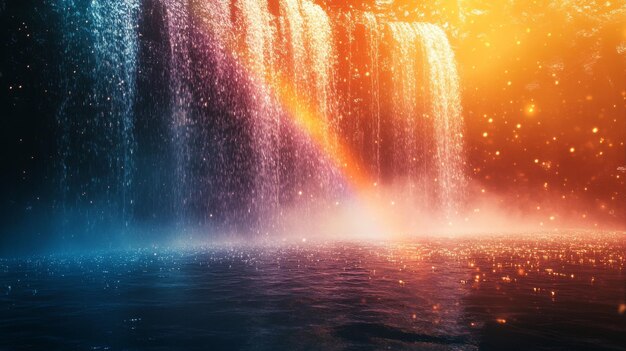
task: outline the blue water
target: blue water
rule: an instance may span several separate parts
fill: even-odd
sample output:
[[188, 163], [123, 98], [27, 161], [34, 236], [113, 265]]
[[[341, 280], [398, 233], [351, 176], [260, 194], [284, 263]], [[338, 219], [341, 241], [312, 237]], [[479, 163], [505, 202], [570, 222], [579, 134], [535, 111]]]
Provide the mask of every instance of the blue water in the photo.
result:
[[490, 349], [626, 350], [626, 317], [619, 307], [626, 302], [626, 241], [622, 233], [592, 238], [546, 236], [542, 238], [437, 239], [403, 243], [306, 243], [256, 246], [226, 245], [193, 249], [151, 249], [83, 255], [53, 255], [44, 257], [0, 260], [0, 349], [119, 350], [158, 350], [162, 349], [235, 350], [463, 350]]

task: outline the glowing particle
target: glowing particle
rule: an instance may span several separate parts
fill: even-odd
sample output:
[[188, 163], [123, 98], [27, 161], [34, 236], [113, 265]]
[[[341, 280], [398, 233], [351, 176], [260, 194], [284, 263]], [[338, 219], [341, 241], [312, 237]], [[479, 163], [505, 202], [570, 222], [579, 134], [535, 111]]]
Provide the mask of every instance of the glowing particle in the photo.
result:
[[503, 318], [497, 318], [496, 321], [497, 323], [502, 324], [506, 324], [507, 322], [507, 320]]
[[482, 136], [486, 138], [488, 135], [488, 133], [487, 132], [483, 132]]
[[594, 134], [598, 132], [598, 128], [596, 127], [595, 126], [592, 130], [592, 134], [593, 132]]
[[570, 153], [574, 153], [575, 152], [575, 148], [574, 147], [570, 147], [569, 151]]

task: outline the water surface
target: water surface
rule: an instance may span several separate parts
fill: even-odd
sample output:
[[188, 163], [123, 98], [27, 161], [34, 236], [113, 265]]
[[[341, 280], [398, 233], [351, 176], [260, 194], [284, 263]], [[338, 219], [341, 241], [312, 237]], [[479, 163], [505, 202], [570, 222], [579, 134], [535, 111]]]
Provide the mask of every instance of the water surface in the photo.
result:
[[163, 349], [342, 350], [460, 350], [491, 349], [626, 350], [626, 275], [626, 240], [623, 234], [588, 236], [553, 235], [472, 239], [433, 239], [399, 243], [308, 243], [248, 246], [237, 245], [188, 249], [151, 249], [83, 255], [59, 255], [0, 260], [0, 349], [155, 350]]

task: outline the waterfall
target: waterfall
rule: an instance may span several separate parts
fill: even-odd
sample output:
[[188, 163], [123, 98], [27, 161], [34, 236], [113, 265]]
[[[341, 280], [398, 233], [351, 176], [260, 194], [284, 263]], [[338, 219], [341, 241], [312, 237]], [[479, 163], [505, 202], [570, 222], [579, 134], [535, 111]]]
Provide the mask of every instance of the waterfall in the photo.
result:
[[332, 123], [330, 113], [334, 112], [331, 105], [332, 101], [333, 90], [332, 79], [334, 59], [333, 39], [330, 22], [327, 14], [320, 6], [308, 1], [303, 1], [302, 8], [306, 30], [306, 36], [308, 47], [310, 80], [312, 84], [314, 94], [313, 100], [320, 117], [324, 118], [326, 127]]
[[[201, 73], [213, 73], [212, 77], [213, 81], [208, 84], [214, 84], [216, 89], [215, 94], [218, 100], [211, 103], [224, 105], [226, 98], [224, 95], [225, 90], [221, 87], [227, 86], [229, 81], [228, 72], [229, 63], [234, 32], [233, 25], [231, 21], [230, 0], [216, 0], [212, 1], [198, 0], [192, 0], [192, 13], [195, 14], [193, 28], [194, 36], [197, 40], [193, 44], [196, 50], [201, 52], [203, 56], [211, 55], [210, 66], [201, 66]], [[200, 79], [206, 82], [210, 77], [202, 74]]]
[[64, 48], [62, 85], [64, 97], [57, 116], [60, 134], [60, 150], [62, 167], [61, 184], [66, 218], [83, 217], [85, 228], [73, 222], [73, 228], [80, 232], [105, 225], [128, 226], [132, 220], [134, 203], [133, 180], [135, 173], [135, 108], [138, 47], [138, 36], [137, 32], [140, 6], [140, 0], [110, 1], [106, 0], [82, 1], [59, 0], [53, 5], [61, 14], [62, 44]]
[[286, 65], [283, 69], [285, 76], [291, 80], [297, 97], [305, 92], [307, 88], [307, 70], [301, 69], [301, 65], [306, 62], [305, 34], [304, 29], [304, 20], [301, 14], [301, 6], [299, 0], [280, 0], [279, 5], [279, 20], [282, 39], [281, 37], [282, 50], [287, 54], [282, 58]]
[[[335, 60], [335, 54], [334, 43], [330, 20], [326, 12], [318, 5], [306, 0], [301, 3], [306, 31], [305, 38], [308, 56], [309, 74], [309, 88], [311, 92], [309, 98], [315, 108], [318, 118], [322, 119], [322, 124], [324, 139], [321, 143], [328, 143], [330, 138], [335, 138], [336, 127], [334, 96], [333, 71]], [[319, 188], [315, 192], [319, 202], [330, 202], [333, 193], [337, 191], [335, 182], [336, 172], [323, 155], [317, 155], [317, 159], [321, 161], [314, 171], [318, 173]]]
[[[58, 11], [64, 23], [66, 53], [75, 52], [63, 68], [64, 88], [68, 93], [59, 109], [62, 180], [66, 202], [99, 201], [84, 217], [121, 218], [126, 225], [132, 219], [137, 183], [142, 186], [142, 209], [159, 197], [164, 198], [181, 224], [207, 225], [225, 232], [251, 231], [261, 235], [278, 229], [286, 211], [300, 211], [305, 222], [315, 211], [331, 209], [350, 193], [344, 191], [356, 172], [361, 182], [350, 188], [357, 193], [362, 184], [396, 182], [407, 187], [402, 191], [408, 202], [417, 202], [453, 215], [464, 188], [461, 112], [458, 81], [453, 52], [444, 32], [433, 24], [396, 22], [378, 13], [352, 10], [338, 14], [310, 0], [91, 0], [57, 0]], [[147, 178], [145, 174], [156, 165], [172, 168]], [[142, 64], [164, 72], [144, 74]], [[168, 155], [151, 155], [153, 149]], [[78, 91], [81, 86], [91, 87], [86, 91]], [[159, 106], [145, 109], [152, 102]], [[79, 66], [88, 67], [75, 74]], [[144, 217], [155, 213], [145, 210]], [[150, 100], [165, 97], [164, 102]]]
[[134, 0], [118, 1], [114, 0], [93, 0], [91, 4], [90, 12], [93, 25], [96, 84], [93, 97], [97, 104], [101, 104], [104, 108], [100, 113], [101, 120], [95, 120], [106, 130], [112, 130], [113, 134], [108, 141], [111, 147], [116, 151], [111, 157], [110, 169], [114, 169], [116, 174], [118, 191], [121, 196], [121, 203], [122, 217], [128, 220], [132, 209], [133, 201], [130, 193], [134, 168], [133, 162], [135, 145], [134, 140], [134, 111], [135, 87], [137, 68], [138, 42], [137, 30], [140, 0]]
[[365, 30], [365, 39], [368, 50], [367, 55], [369, 59], [366, 76], [369, 76], [369, 94], [371, 98], [369, 112], [371, 136], [370, 138], [371, 152], [373, 156], [374, 164], [374, 169], [373, 174], [377, 183], [380, 182], [381, 172], [381, 117], [380, 94], [380, 71], [379, 58], [381, 34], [377, 18], [372, 12], [365, 12], [363, 15], [363, 23]]
[[190, 196], [189, 192], [190, 188], [188, 170], [190, 163], [189, 130], [192, 126], [192, 108], [193, 104], [192, 87], [192, 76], [190, 44], [190, 17], [188, 0], [160, 0], [164, 13], [164, 25], [167, 33], [169, 50], [169, 65], [168, 69], [169, 91], [171, 99], [169, 112], [171, 116], [168, 122], [172, 148], [174, 167], [173, 173], [176, 179], [173, 183], [173, 197], [176, 203], [174, 209], [177, 218], [179, 219], [185, 216], [186, 204]]
[[[437, 202], [447, 217], [453, 215], [462, 197], [465, 182], [463, 172], [462, 152], [463, 148], [462, 137], [463, 120], [461, 114], [458, 76], [452, 51], [445, 33], [438, 27], [432, 24], [395, 22], [388, 24], [393, 43], [391, 57], [391, 72], [393, 88], [393, 100], [394, 162], [398, 167], [397, 172], [408, 175], [411, 190], [417, 189], [417, 194], [424, 194], [424, 198], [431, 204]], [[436, 189], [433, 194], [428, 188]]]
[[287, 78], [295, 93], [294, 98], [299, 99], [298, 103], [309, 103], [314, 106], [319, 116], [325, 120], [325, 124], [328, 128], [332, 124], [331, 115], [334, 109], [333, 103], [334, 79], [333, 73], [334, 61], [334, 40], [329, 17], [319, 5], [307, 0], [280, 0], [279, 4], [280, 44], [285, 53], [281, 56], [281, 65], [275, 68]]
[[275, 21], [269, 11], [267, 1], [251, 0], [238, 0], [234, 3], [238, 13], [236, 21], [237, 31], [240, 35], [240, 43], [244, 64], [249, 74], [249, 116], [251, 120], [251, 131], [254, 153], [253, 167], [254, 179], [253, 194], [250, 205], [250, 211], [254, 211], [258, 219], [267, 222], [272, 223], [279, 206], [279, 171], [278, 167], [279, 157], [279, 134], [280, 118], [279, 111], [272, 95], [271, 86], [275, 85], [273, 76], [277, 70], [276, 61], [275, 39], [277, 31]]
[[342, 116], [339, 122], [341, 134], [346, 142], [353, 148], [360, 162], [370, 175], [373, 183], [379, 183], [381, 176], [381, 124], [380, 87], [381, 30], [376, 16], [373, 12], [350, 11], [340, 13], [335, 19], [335, 30], [338, 34], [336, 39], [339, 43], [339, 56], [337, 72], [338, 78], [337, 94], [340, 108], [337, 113]]
[[[279, 0], [279, 41], [282, 53], [280, 59], [281, 65], [280, 72], [284, 80], [290, 84], [294, 94], [285, 97], [289, 103], [301, 108], [303, 104], [308, 103], [309, 81], [308, 69], [303, 69], [303, 64], [308, 66], [307, 55], [305, 23], [302, 13], [302, 6], [300, 0]], [[298, 138], [297, 133], [288, 123], [282, 123], [280, 133], [285, 136], [280, 141], [281, 161], [281, 198], [284, 203], [295, 202], [302, 206], [307, 206], [310, 200], [305, 197], [309, 192], [306, 188], [316, 168], [316, 161], [310, 152], [313, 147], [309, 141]]]
[[427, 160], [424, 150], [420, 149], [418, 130], [418, 100], [419, 80], [418, 75], [420, 67], [417, 55], [416, 40], [416, 34], [411, 25], [407, 23], [389, 23], [388, 25], [393, 43], [391, 49], [391, 66], [390, 71], [393, 91], [391, 96], [393, 104], [391, 118], [393, 143], [392, 154], [393, 174], [407, 176], [409, 182], [408, 186], [411, 197], [415, 197], [416, 194], [425, 194], [425, 187], [418, 188], [418, 182], [429, 176], [419, 171]]
[[[284, 96], [300, 108], [312, 107], [317, 118], [321, 119], [321, 125], [324, 130], [323, 135], [329, 138], [336, 123], [333, 114], [335, 110], [334, 97], [334, 41], [329, 17], [321, 7], [308, 0], [279, 0], [279, 42], [283, 51], [277, 71], [281, 72], [294, 96]], [[283, 197], [287, 202], [295, 201], [307, 211], [316, 206], [322, 205], [336, 187], [334, 180], [336, 173], [311, 140], [302, 137], [302, 131], [295, 130], [293, 125], [283, 124], [281, 143], [281, 160]]]
[[426, 23], [416, 23], [412, 26], [420, 39], [420, 47], [424, 61], [429, 104], [428, 111], [434, 121], [434, 134], [436, 146], [436, 161], [437, 177], [439, 184], [444, 211], [449, 215], [453, 215], [462, 200], [465, 184], [463, 157], [463, 121], [461, 110], [459, 80], [453, 51], [450, 46], [445, 33], [437, 26]]

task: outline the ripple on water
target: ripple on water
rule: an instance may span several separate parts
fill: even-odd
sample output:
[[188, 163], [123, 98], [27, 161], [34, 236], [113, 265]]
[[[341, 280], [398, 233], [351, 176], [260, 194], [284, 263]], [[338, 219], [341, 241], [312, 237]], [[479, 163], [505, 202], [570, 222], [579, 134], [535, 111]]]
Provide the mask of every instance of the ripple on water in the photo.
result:
[[2, 309], [0, 348], [159, 349], [175, 348], [194, 349], [383, 349], [531, 349], [540, 347], [563, 349], [624, 349], [625, 321], [626, 280], [624, 273], [626, 241], [622, 233], [598, 237], [534, 237], [463, 239], [434, 239], [408, 243], [379, 244], [357, 243], [306, 244], [256, 247], [218, 247], [189, 250], [134, 251], [82, 256], [53, 256], [37, 258], [2, 260], [0, 274], [0, 305]]

